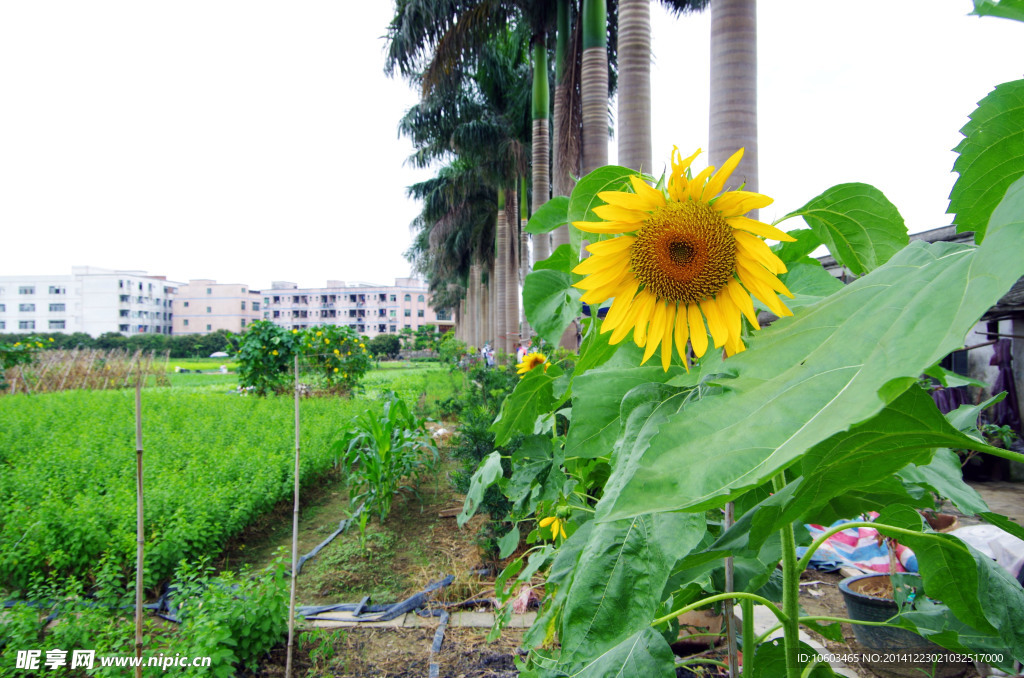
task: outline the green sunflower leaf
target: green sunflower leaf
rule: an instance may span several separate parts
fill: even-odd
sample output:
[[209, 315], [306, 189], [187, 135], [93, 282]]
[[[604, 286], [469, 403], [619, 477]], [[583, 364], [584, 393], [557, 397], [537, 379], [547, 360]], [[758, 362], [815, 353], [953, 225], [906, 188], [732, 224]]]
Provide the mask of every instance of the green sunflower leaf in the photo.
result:
[[503, 402], [499, 413], [490, 429], [495, 435], [495, 445], [500, 447], [506, 445], [515, 434], [533, 434], [535, 421], [540, 413], [546, 413], [553, 401], [553, 381], [563, 373], [557, 365], [550, 365], [547, 371], [539, 367], [527, 372]]
[[797, 210], [786, 215], [783, 220], [796, 216], [802, 217], [837, 261], [856, 275], [868, 273], [886, 262], [910, 241], [903, 219], [894, 205], [875, 187], [860, 183], [848, 183], [832, 187]]
[[582, 312], [581, 300], [582, 292], [576, 288], [571, 287], [571, 278], [569, 273], [549, 269], [535, 271], [527, 275], [524, 282], [523, 297], [527, 320], [539, 336], [550, 344], [557, 345], [564, 331]]
[[1024, 0], [974, 0], [974, 10], [971, 14], [979, 16], [992, 16], [1020, 21], [1024, 21]]
[[787, 264], [801, 260], [809, 255], [816, 249], [824, 244], [822, 240], [816, 232], [810, 229], [796, 229], [787, 233], [795, 238], [795, 242], [780, 242], [771, 248], [783, 263]]
[[955, 214], [957, 232], [974, 232], [976, 242], [980, 243], [984, 239], [989, 219], [996, 205], [1001, 201], [1009, 186], [1024, 174], [1024, 79], [999, 85], [982, 100], [970, 116], [970, 120], [960, 131], [965, 137], [954, 150], [959, 154], [952, 169], [960, 175], [951, 192], [948, 213]]
[[[638, 173], [636, 171], [625, 167], [608, 165], [597, 169], [583, 177], [575, 186], [569, 199], [567, 220], [570, 225], [577, 221], [603, 221], [592, 212], [592, 208], [606, 203], [596, 195], [604, 191], [619, 191], [629, 184], [629, 177]], [[596, 241], [600, 239], [599, 235], [585, 233], [574, 227], [570, 227], [570, 242], [575, 252], [579, 253], [583, 240]]]
[[555, 196], [549, 200], [536, 211], [530, 218], [525, 230], [532, 234], [541, 234], [548, 233], [568, 222], [568, 216], [569, 198], [565, 196]]
[[717, 507], [766, 482], [817, 444], [874, 416], [913, 384], [922, 371], [959, 346], [978, 319], [1024, 274], [1024, 260], [1019, 255], [1019, 244], [1024, 241], [1024, 180], [1017, 181], [993, 213], [987, 238], [980, 247], [915, 241], [876, 270], [794, 316], [781, 319], [752, 338], [748, 349], [721, 364], [734, 378], [719, 380], [724, 392], [708, 396], [667, 417], [644, 448], [631, 455], [629, 465], [615, 468], [596, 511], [598, 520], [614, 520], [656, 511], [695, 510]]
[[842, 288], [843, 283], [826, 271], [818, 260], [805, 257], [787, 265], [788, 271], [779, 278], [794, 295], [793, 300], [786, 300], [786, 305], [793, 309], [812, 304]]
[[590, 662], [567, 669], [553, 675], [570, 676], [574, 678], [618, 678], [626, 676], [673, 676], [675, 665], [672, 649], [662, 635], [651, 626], [646, 626], [603, 654], [595, 657]]

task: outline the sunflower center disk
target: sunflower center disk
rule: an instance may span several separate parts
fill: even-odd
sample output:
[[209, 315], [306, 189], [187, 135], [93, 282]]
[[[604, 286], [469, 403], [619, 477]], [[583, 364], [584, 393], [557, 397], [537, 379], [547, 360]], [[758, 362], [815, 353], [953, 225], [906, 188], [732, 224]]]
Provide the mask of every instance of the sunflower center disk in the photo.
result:
[[653, 212], [641, 227], [631, 248], [630, 266], [637, 280], [659, 298], [691, 304], [714, 296], [732, 279], [736, 263], [736, 247], [731, 228], [720, 214], [705, 203], [690, 201], [683, 203], [671, 202]]

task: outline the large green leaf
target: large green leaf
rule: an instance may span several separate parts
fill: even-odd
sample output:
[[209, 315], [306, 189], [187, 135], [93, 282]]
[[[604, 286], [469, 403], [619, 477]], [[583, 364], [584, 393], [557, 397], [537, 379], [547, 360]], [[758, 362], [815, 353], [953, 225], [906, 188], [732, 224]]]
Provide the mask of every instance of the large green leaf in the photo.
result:
[[902, 533], [895, 536], [900, 542], [913, 550], [917, 556], [924, 587], [928, 596], [942, 601], [960, 621], [983, 633], [1000, 637], [1006, 649], [1019, 659], [1024, 659], [1024, 591], [1016, 581], [990, 558], [980, 553], [955, 537], [947, 534], [929, 533], [911, 536]]
[[951, 651], [964, 654], [975, 653], [989, 654], [994, 658], [1002, 659], [986, 662], [991, 665], [1006, 670], [1012, 670], [1013, 661], [1011, 655], [1006, 650], [1003, 639], [997, 635], [987, 634], [975, 630], [958, 620], [945, 605], [936, 601], [918, 598], [915, 602], [913, 611], [903, 613], [893, 623], [914, 632]]
[[673, 565], [702, 539], [706, 528], [704, 515], [670, 513], [651, 516], [643, 516], [595, 526], [581, 554], [564, 609], [560, 641], [563, 648], [559, 663], [566, 667], [590, 660], [613, 648], [634, 633], [648, 627], [662, 601], [663, 591]]
[[1005, 18], [1020, 21], [1024, 21], [1024, 0], [974, 0], [974, 10], [972, 14], [980, 16], [991, 16]]
[[720, 381], [726, 391], [690, 404], [683, 413], [669, 416], [645, 450], [634, 456], [630, 465], [615, 468], [596, 513], [599, 520], [613, 520], [655, 511], [696, 510], [719, 506], [772, 477], [818, 443], [873, 416], [908, 387], [923, 370], [957, 347], [979, 318], [1024, 272], [1024, 258], [1019, 257], [1019, 245], [1024, 239], [1024, 181], [1016, 182], [994, 213], [987, 240], [980, 247], [914, 242], [878, 269], [791, 318], [784, 318], [752, 338], [749, 349], [726, 360], [724, 364], [736, 377]]
[[960, 462], [958, 456], [948, 448], [937, 452], [929, 463], [921, 465], [911, 464], [897, 473], [903, 482], [916, 484], [936, 493], [941, 497], [951, 500], [958, 510], [967, 515], [987, 513], [990, 509], [978, 492], [963, 482]]
[[953, 187], [947, 212], [954, 214], [958, 232], [974, 231], [976, 241], [981, 243], [985, 236], [990, 217], [1009, 187], [1024, 174], [1024, 79], [999, 85], [982, 100], [961, 132], [965, 137], [954, 150], [959, 154], [952, 169], [960, 175]]
[[824, 244], [822, 240], [816, 232], [810, 229], [795, 229], [787, 233], [796, 240], [792, 242], [780, 242], [771, 248], [786, 265], [806, 258], [816, 249]]
[[555, 196], [542, 205], [530, 218], [525, 230], [531, 234], [545, 234], [568, 222], [568, 214], [569, 198], [565, 196]]
[[663, 383], [676, 376], [679, 371], [672, 367], [667, 373], [660, 367], [651, 366], [647, 367], [605, 367], [592, 370], [575, 378], [573, 388], [574, 398], [573, 409], [581, 415], [575, 417], [567, 436], [566, 455], [590, 458], [610, 455], [621, 428], [620, 407], [626, 393], [637, 387], [654, 382]]
[[607, 651], [580, 667], [574, 668], [570, 673], [561, 674], [575, 678], [632, 678], [642, 676], [646, 678], [667, 678], [675, 676], [674, 654], [663, 636], [650, 626], [646, 626]]
[[534, 432], [534, 425], [538, 415], [547, 412], [553, 401], [553, 382], [562, 372], [558, 366], [552, 365], [546, 370], [538, 367], [527, 372], [503, 402], [499, 413], [490, 429], [495, 435], [495, 445], [500, 447], [506, 445], [515, 434], [527, 435]]
[[569, 275], [578, 262], [578, 258], [574, 255], [569, 245], [559, 245], [548, 258], [535, 263], [533, 267], [534, 271], [547, 270], [560, 271]]
[[877, 189], [867, 184], [850, 183], [834, 186], [784, 218], [801, 216], [839, 263], [856, 275], [868, 273], [887, 261], [910, 241], [906, 227], [896, 207]]
[[488, 455], [478, 467], [471, 479], [470, 486], [465, 500], [463, 509], [457, 517], [457, 523], [461, 528], [475, 512], [483, 500], [483, 495], [487, 488], [503, 476], [500, 453], [495, 451]]
[[581, 291], [572, 287], [570, 274], [554, 270], [536, 270], [525, 277], [523, 292], [524, 304], [527, 320], [539, 336], [550, 344], [557, 345], [564, 331], [581, 312]]

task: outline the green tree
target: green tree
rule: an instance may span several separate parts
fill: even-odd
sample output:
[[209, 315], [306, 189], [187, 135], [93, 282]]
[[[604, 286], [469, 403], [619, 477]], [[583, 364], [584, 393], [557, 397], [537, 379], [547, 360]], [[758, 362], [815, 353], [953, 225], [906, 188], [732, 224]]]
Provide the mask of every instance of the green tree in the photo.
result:
[[390, 359], [395, 359], [398, 357], [402, 347], [401, 342], [397, 336], [388, 334], [380, 334], [369, 340], [366, 345], [370, 353], [377, 359], [385, 358]]

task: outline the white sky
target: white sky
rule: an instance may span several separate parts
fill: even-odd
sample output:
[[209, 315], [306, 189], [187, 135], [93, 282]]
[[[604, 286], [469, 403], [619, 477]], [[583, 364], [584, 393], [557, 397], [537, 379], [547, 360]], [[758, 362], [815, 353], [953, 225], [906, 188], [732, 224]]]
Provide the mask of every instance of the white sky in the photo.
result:
[[[420, 207], [405, 198], [405, 187], [430, 175], [404, 166], [411, 145], [397, 136], [397, 121], [417, 96], [404, 82], [383, 76], [383, 42], [392, 2], [181, 0], [172, 3], [54, 0], [0, 4], [0, 275], [63, 274], [76, 265], [139, 269], [180, 281], [201, 277], [265, 288], [273, 279], [320, 287], [328, 279], [387, 283], [410, 272], [402, 255], [412, 241], [408, 226]], [[777, 200], [760, 214], [767, 221], [791, 211], [833, 184], [859, 180], [878, 186], [900, 210], [912, 232], [943, 225], [959, 129], [978, 100], [1000, 82], [1021, 77], [1023, 25], [998, 19], [969, 17], [970, 0], [762, 1], [759, 8], [759, 100], [760, 190]], [[654, 163], [666, 163], [673, 144], [684, 150], [708, 146], [708, 14], [672, 20], [654, 3]]]

